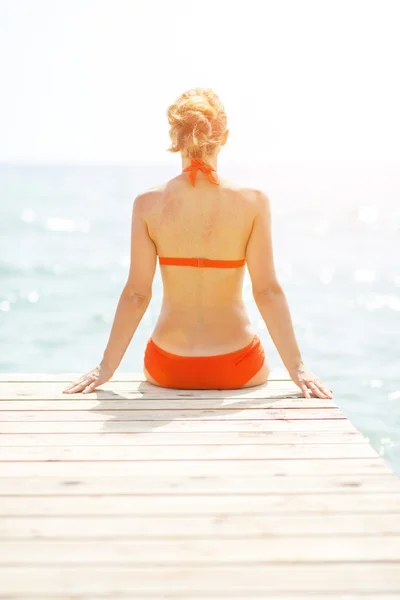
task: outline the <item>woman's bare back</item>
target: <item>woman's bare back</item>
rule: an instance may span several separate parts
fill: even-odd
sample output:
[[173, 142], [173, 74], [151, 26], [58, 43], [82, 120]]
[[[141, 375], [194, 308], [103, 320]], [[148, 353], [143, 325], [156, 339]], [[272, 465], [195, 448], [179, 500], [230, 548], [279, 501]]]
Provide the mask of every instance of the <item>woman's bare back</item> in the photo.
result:
[[[211, 185], [203, 173], [197, 173], [196, 187], [192, 187], [185, 173], [148, 192], [142, 215], [147, 225], [149, 235], [156, 247], [158, 256], [163, 257], [207, 258], [217, 260], [236, 260], [244, 258], [256, 211], [256, 191], [238, 186], [226, 180], [219, 180], [219, 186]], [[162, 309], [152, 336], [155, 342], [166, 350], [175, 354], [204, 356], [231, 352], [248, 344], [254, 335], [242, 297], [244, 268], [211, 268], [169, 265], [162, 265], [161, 269], [164, 291]]]

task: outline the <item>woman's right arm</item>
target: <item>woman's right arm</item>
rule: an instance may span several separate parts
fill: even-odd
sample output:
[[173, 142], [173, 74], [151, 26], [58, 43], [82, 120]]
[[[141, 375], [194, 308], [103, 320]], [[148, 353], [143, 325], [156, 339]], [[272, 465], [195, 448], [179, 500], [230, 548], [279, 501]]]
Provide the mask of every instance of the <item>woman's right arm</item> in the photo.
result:
[[246, 260], [252, 283], [253, 295], [255, 301], [272, 339], [291, 378], [301, 389], [305, 397], [310, 397], [310, 392], [319, 397], [325, 397], [332, 398], [332, 391], [323, 385], [319, 379], [305, 368], [295, 335], [288, 303], [284, 292], [277, 278], [274, 262], [272, 243], [271, 220], [271, 212], [269, 199], [262, 191], [256, 191], [257, 197], [256, 201], [257, 207], [252, 229], [246, 249]]

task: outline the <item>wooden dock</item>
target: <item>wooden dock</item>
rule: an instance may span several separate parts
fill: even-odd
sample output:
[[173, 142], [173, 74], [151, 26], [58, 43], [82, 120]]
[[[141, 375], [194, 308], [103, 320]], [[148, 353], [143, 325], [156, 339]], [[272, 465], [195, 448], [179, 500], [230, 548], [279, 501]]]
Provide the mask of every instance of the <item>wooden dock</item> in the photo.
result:
[[154, 387], [132, 374], [121, 374], [92, 395], [63, 396], [62, 390], [75, 375], [45, 376], [41, 375], [0, 375], [0, 599], [75, 600], [174, 598], [184, 600], [200, 599], [341, 600], [368, 598], [398, 600], [400, 596], [400, 481], [331, 400], [305, 399], [292, 381], [271, 378], [266, 386], [229, 392], [169, 390]]

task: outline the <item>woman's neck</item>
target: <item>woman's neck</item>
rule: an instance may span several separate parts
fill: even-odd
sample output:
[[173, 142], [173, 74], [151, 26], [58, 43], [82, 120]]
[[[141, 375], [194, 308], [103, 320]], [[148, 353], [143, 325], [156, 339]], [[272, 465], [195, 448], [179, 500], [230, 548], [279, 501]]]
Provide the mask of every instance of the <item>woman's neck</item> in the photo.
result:
[[[210, 165], [214, 168], [214, 171], [217, 171], [217, 157], [215, 156], [207, 156], [209, 157], [205, 157], [202, 159], [205, 164]], [[187, 157], [182, 156], [182, 170], [189, 166], [191, 163], [191, 159]]]

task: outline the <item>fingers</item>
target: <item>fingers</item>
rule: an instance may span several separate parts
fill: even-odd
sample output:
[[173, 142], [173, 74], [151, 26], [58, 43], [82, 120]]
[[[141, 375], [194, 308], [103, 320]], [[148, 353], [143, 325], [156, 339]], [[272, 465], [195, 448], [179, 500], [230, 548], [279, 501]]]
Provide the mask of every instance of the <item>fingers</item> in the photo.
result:
[[83, 392], [83, 393], [87, 393], [86, 390], [89, 386], [91, 388], [90, 391], [92, 391], [96, 386], [98, 380], [91, 377], [87, 377], [82, 378], [73, 384], [68, 388], [64, 390], [64, 393], [68, 393], [71, 394]]
[[316, 392], [318, 392], [318, 394], [322, 394], [325, 395], [320, 397], [325, 397], [330, 399], [333, 398], [333, 394], [332, 390], [326, 387], [321, 381], [317, 379], [313, 382], [311, 382], [315, 385], [316, 389]]
[[306, 384], [301, 384], [300, 387], [302, 391], [305, 398], [310, 398], [311, 396]]
[[[309, 391], [310, 389], [314, 396], [321, 398], [333, 399], [333, 395], [332, 391], [324, 386], [321, 381], [308, 381], [302, 384], [301, 388], [305, 387]], [[310, 394], [304, 397], [311, 398]]]
[[333, 394], [332, 390], [329, 389], [322, 385], [320, 385], [320, 388], [324, 394], [325, 394], [327, 398], [331, 399], [333, 398]]
[[94, 381], [83, 390], [83, 393], [86, 394], [91, 392], [98, 386], [97, 381]]
[[327, 397], [325, 393], [320, 389], [316, 383], [312, 382], [308, 382], [308, 384], [310, 388], [316, 397], [325, 398]]
[[68, 394], [78, 393], [85, 389], [90, 382], [89, 380], [84, 380], [84, 381], [80, 383], [74, 384], [69, 388], [66, 390], [64, 390], [64, 393], [70, 393]]
[[74, 382], [69, 386], [63, 390], [63, 393], [72, 393], [72, 389], [76, 388], [82, 383], [86, 380], [87, 376], [83, 376]]
[[72, 384], [70, 384], [72, 385], [64, 390], [63, 389], [63, 393], [76, 393], [76, 392], [78, 389], [80, 384], [76, 383]]

